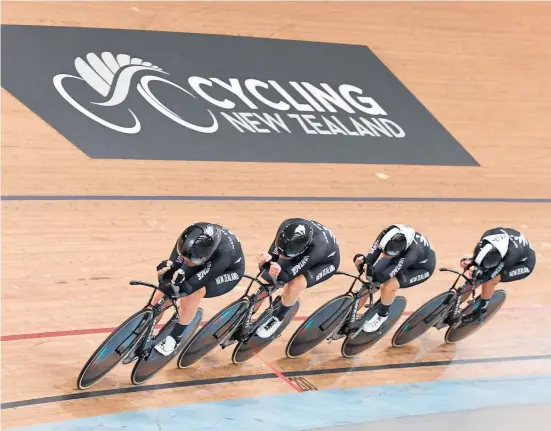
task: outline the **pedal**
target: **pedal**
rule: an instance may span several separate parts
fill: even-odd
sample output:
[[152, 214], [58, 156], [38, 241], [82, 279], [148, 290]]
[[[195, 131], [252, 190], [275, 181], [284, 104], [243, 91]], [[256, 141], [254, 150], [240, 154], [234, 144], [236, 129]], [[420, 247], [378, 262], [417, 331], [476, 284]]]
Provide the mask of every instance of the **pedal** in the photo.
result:
[[122, 364], [125, 365], [129, 364], [138, 360], [142, 352], [140, 350], [139, 352], [140, 344], [139, 342], [135, 347], [128, 352], [125, 357], [122, 361]]
[[224, 349], [238, 342], [237, 341], [232, 339], [231, 341], [227, 341], [223, 343], [220, 345], [221, 349]]
[[340, 331], [336, 331], [333, 335], [328, 338], [329, 341], [335, 341], [340, 339], [346, 337], [346, 334]]
[[219, 345], [223, 349], [227, 347], [236, 343], [238, 341], [231, 336]]
[[446, 319], [444, 319], [438, 322], [434, 325], [432, 326], [434, 327], [438, 330], [442, 329], [449, 326], [447, 322], [446, 324]]
[[239, 324], [238, 325], [234, 327], [231, 331], [231, 332], [223, 342], [219, 344], [222, 349], [226, 349], [225, 348], [238, 342], [239, 341], [234, 338], [234, 334], [238, 334], [241, 330], [243, 325]]
[[[474, 320], [470, 321], [464, 321], [462, 320], [457, 322], [460, 323], [456, 326], [459, 326], [459, 324], [470, 325], [482, 325], [484, 321], [484, 316], [480, 316]], [[467, 315], [463, 317], [466, 317], [471, 315]]]
[[329, 343], [332, 341], [337, 340], [344, 337], [346, 335], [342, 333], [347, 325], [347, 321], [344, 321], [333, 330], [333, 331], [326, 339]]
[[352, 339], [359, 335], [359, 334], [363, 332], [363, 330], [361, 326], [360, 328], [353, 333], [354, 334], [352, 334], [348, 336]]
[[363, 324], [361, 324], [357, 326], [355, 325], [348, 329], [350, 330], [348, 334], [348, 335], [350, 338], [354, 338], [362, 332], [363, 328]]
[[133, 354], [129, 354], [123, 359], [122, 364], [125, 365], [129, 364], [138, 360], [139, 356], [132, 353]]
[[346, 336], [343, 333], [343, 327], [339, 327], [335, 329], [326, 339], [330, 343], [331, 341], [335, 341]]
[[439, 330], [449, 325], [449, 324], [445, 322], [448, 320], [448, 316], [445, 314], [433, 323], [432, 326], [433, 327]]

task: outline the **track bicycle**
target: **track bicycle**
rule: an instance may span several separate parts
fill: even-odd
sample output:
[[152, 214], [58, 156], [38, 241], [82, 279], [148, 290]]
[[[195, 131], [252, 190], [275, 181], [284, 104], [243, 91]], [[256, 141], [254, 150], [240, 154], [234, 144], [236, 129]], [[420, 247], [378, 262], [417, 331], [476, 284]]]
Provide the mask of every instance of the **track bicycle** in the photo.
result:
[[[180, 294], [177, 286], [172, 285], [173, 293], [167, 294], [157, 285], [139, 281], [130, 281], [129, 285], [138, 285], [150, 287], [153, 291], [145, 307], [128, 318], [107, 337], [89, 358], [81, 370], [77, 379], [77, 387], [82, 390], [87, 389], [101, 380], [116, 366], [121, 362], [125, 365], [136, 361], [131, 374], [131, 381], [134, 385], [138, 385], [150, 379], [166, 365], [179, 353], [199, 325], [204, 311], [199, 307], [192, 321], [183, 333], [182, 340], [175, 351], [166, 357], [155, 350], [154, 347], [168, 336], [178, 320], [178, 312], [177, 299], [186, 295]], [[157, 325], [166, 309], [174, 307], [174, 312], [170, 319], [156, 333]], [[164, 295], [157, 304], [152, 306], [151, 302], [157, 290], [163, 291]]]
[[[225, 307], [209, 320], [190, 340], [178, 358], [178, 368], [187, 368], [204, 357], [218, 345], [223, 349], [236, 344], [232, 356], [232, 363], [239, 364], [249, 360], [279, 337], [285, 328], [291, 323], [299, 309], [300, 304], [299, 299], [285, 316], [281, 326], [270, 338], [262, 339], [256, 335], [256, 331], [269, 320], [281, 305], [281, 297], [272, 298], [273, 294], [281, 288], [284, 284], [274, 280], [268, 284], [258, 279], [262, 271], [255, 277], [247, 275], [242, 277], [251, 280], [244, 294], [238, 299]], [[270, 305], [255, 320], [254, 316], [260, 305], [268, 297]], [[253, 293], [249, 294], [254, 283], [260, 287]]]
[[[448, 328], [444, 337], [446, 343], [455, 343], [462, 340], [476, 332], [492, 318], [502, 306], [506, 299], [506, 292], [502, 289], [497, 289], [488, 303], [488, 309], [483, 321], [479, 320], [471, 323], [463, 323], [462, 318], [474, 311], [480, 300], [480, 296], [476, 297], [476, 290], [481, 284], [468, 278], [464, 275], [467, 270], [460, 272], [445, 268], [439, 268], [443, 272], [450, 272], [458, 275], [450, 289], [430, 299], [404, 321], [393, 336], [392, 343], [395, 347], [404, 345], [421, 336], [434, 326], [438, 329]], [[462, 309], [461, 306], [465, 295], [471, 295], [471, 299], [467, 302], [467, 306]], [[459, 287], [456, 287], [461, 278], [465, 279], [465, 283]]]
[[[324, 340], [333, 341], [345, 338], [341, 347], [341, 355], [348, 358], [355, 356], [371, 347], [385, 335], [399, 319], [405, 309], [407, 302], [403, 296], [397, 296], [389, 309], [389, 317], [378, 330], [372, 333], [367, 333], [362, 330], [363, 323], [371, 318], [379, 309], [381, 305], [380, 299], [374, 303], [374, 294], [379, 290], [380, 284], [340, 271], [336, 271], [335, 275], [343, 275], [354, 279], [347, 292], [328, 301], [316, 310], [299, 326], [290, 339], [286, 348], [286, 357], [291, 358], [296, 358], [312, 350]], [[369, 294], [369, 302], [366, 306], [368, 310], [361, 317], [357, 316], [360, 300]], [[353, 289], [358, 281], [362, 284], [359, 289]]]

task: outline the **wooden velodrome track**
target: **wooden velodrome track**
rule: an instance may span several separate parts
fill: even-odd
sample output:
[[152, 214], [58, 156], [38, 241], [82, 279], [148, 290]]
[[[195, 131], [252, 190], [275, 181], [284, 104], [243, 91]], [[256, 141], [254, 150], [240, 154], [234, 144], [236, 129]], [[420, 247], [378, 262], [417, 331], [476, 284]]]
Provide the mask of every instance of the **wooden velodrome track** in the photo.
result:
[[[447, 167], [172, 162], [168, 161], [91, 160], [3, 89], [2, 94], [2, 196], [105, 196], [114, 198], [51, 201], [19, 199], [2, 202], [2, 424], [6, 428], [123, 411], [212, 400], [294, 392], [283, 376], [303, 376], [318, 389], [470, 377], [551, 372], [551, 193], [551, 48], [551, 3], [301, 3], [64, 2], [54, 3], [4, 2], [3, 24], [60, 25], [210, 33], [363, 44], [368, 45], [479, 162], [481, 167]], [[518, 228], [530, 238], [539, 254], [535, 273], [527, 280], [507, 286], [509, 296], [503, 309], [487, 327], [459, 345], [443, 345], [443, 333], [435, 331], [401, 350], [390, 347], [390, 334], [371, 350], [350, 361], [340, 357], [340, 344], [323, 344], [307, 356], [293, 361], [285, 359], [284, 346], [296, 323], [262, 354], [241, 366], [231, 365], [230, 351], [220, 351], [187, 370], [178, 370], [173, 362], [147, 385], [177, 382], [189, 383], [140, 391], [71, 399], [70, 394], [79, 394], [74, 381], [85, 360], [111, 329], [144, 304], [148, 291], [128, 286], [129, 279], [154, 280], [156, 263], [167, 256], [180, 229], [195, 220], [208, 220], [225, 225], [240, 235], [248, 261], [248, 273], [255, 273], [254, 255], [268, 245], [281, 219], [293, 216], [309, 217], [331, 226], [341, 244], [342, 270], [352, 271], [351, 256], [368, 248], [381, 227], [390, 222], [408, 223], [427, 235], [436, 249], [439, 266], [456, 267], [459, 257], [470, 251], [484, 229], [500, 225]], [[303, 295], [299, 316], [304, 316], [347, 287], [347, 281], [337, 277]], [[438, 272], [425, 284], [405, 292], [408, 312], [448, 286], [450, 277]], [[115, 196], [249, 196], [244, 200], [117, 200]], [[118, 367], [92, 390], [130, 387], [128, 367]], [[229, 295], [203, 303], [206, 318], [242, 293], [243, 284]], [[335, 197], [367, 198], [354, 201], [331, 201]], [[322, 197], [317, 202], [304, 202], [303, 196]], [[298, 199], [254, 200], [266, 196]], [[245, 377], [268, 374], [258, 381]]]

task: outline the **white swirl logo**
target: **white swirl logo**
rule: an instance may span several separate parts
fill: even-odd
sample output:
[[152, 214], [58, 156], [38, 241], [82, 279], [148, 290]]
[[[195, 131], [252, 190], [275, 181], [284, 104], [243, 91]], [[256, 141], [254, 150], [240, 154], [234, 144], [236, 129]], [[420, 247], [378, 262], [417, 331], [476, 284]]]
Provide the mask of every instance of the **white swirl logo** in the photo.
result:
[[[139, 58], [132, 57], [126, 54], [119, 54], [115, 57], [111, 52], [103, 52], [100, 59], [95, 53], [87, 53], [86, 61], [79, 57], [75, 59], [75, 66], [78, 76], [67, 74], [59, 74], [53, 77], [53, 84], [62, 97], [73, 107], [92, 120], [110, 129], [127, 134], [135, 134], [141, 131], [141, 123], [132, 110], [128, 109], [134, 124], [131, 128], [111, 123], [91, 112], [73, 98], [64, 87], [63, 82], [67, 79], [74, 79], [84, 81], [93, 89], [107, 100], [100, 102], [88, 102], [94, 105], [112, 107], [124, 103], [130, 91], [133, 77], [137, 72], [154, 72], [158, 74], [170, 75], [159, 67]], [[164, 105], [153, 93], [149, 86], [151, 82], [161, 82], [176, 88], [195, 99], [195, 95], [178, 85], [158, 75], [148, 74], [142, 76], [136, 87], [141, 96], [153, 107], [168, 118], [185, 127], [201, 133], [215, 133], [219, 127], [217, 119], [209, 109], [208, 111], [212, 120], [212, 125], [203, 126], [190, 123]]]

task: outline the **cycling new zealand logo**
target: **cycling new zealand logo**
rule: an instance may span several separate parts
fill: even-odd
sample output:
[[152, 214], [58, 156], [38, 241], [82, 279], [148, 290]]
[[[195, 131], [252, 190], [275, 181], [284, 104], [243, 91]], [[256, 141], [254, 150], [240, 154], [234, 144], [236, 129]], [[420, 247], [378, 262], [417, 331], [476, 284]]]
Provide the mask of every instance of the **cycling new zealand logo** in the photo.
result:
[[105, 29], [8, 25], [2, 27], [2, 46], [4, 57], [11, 60], [2, 62], [3, 87], [26, 105], [91, 158], [103, 158], [261, 162], [335, 163], [375, 163], [442, 165], [478, 165], [475, 161], [417, 99], [367, 47], [361, 46], [209, 35]]
[[[100, 117], [70, 95], [64, 86], [64, 80], [74, 79], [83, 81], [107, 100], [100, 102], [86, 101], [94, 105], [108, 107], [123, 106], [131, 90], [136, 90], [152, 108], [181, 126], [196, 132], [208, 134], [215, 133], [220, 129], [219, 118], [208, 108], [201, 123], [194, 123], [171, 111], [151, 90], [151, 83], [161, 83], [181, 92], [181, 97], [201, 98], [213, 106], [226, 110], [219, 113], [219, 117], [240, 132], [257, 133], [292, 133], [292, 124], [299, 126], [298, 130], [306, 134], [333, 135], [403, 138], [406, 134], [400, 125], [388, 118], [387, 113], [373, 98], [364, 96], [361, 88], [348, 84], [342, 84], [336, 89], [323, 82], [317, 86], [307, 82], [291, 82], [281, 84], [273, 80], [263, 81], [251, 77], [242, 81], [231, 77], [227, 82], [222, 79], [190, 76], [187, 83], [191, 91], [170, 80], [170, 74], [159, 67], [143, 60], [126, 54], [103, 53], [99, 56], [94, 53], [88, 53], [85, 58], [77, 57], [74, 63], [77, 75], [59, 73], [52, 78], [55, 88], [70, 105], [92, 120], [108, 128], [121, 133], [134, 134], [141, 132], [142, 124], [132, 110], [128, 108], [130, 126], [114, 124]], [[248, 106], [252, 112], [238, 112], [234, 100], [219, 100], [210, 96], [206, 88], [219, 86]], [[275, 102], [263, 96], [260, 92], [270, 88], [278, 92], [282, 100]], [[339, 109], [350, 114], [347, 124], [342, 122], [333, 114]], [[298, 102], [284, 87], [295, 89], [306, 101]], [[261, 112], [266, 107], [284, 113]], [[133, 77], [140, 72], [141, 77], [133, 85]], [[325, 113], [318, 116], [306, 113], [311, 111]]]

